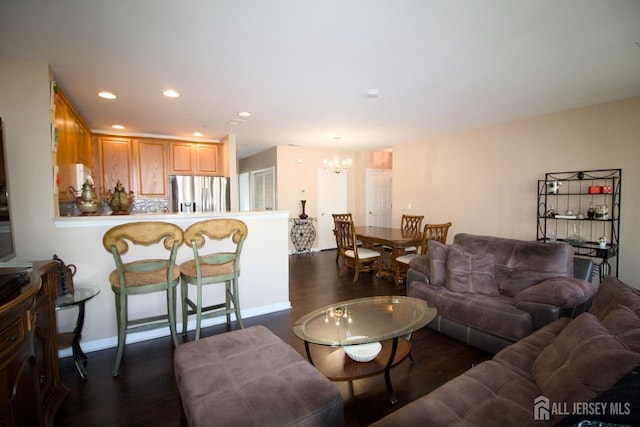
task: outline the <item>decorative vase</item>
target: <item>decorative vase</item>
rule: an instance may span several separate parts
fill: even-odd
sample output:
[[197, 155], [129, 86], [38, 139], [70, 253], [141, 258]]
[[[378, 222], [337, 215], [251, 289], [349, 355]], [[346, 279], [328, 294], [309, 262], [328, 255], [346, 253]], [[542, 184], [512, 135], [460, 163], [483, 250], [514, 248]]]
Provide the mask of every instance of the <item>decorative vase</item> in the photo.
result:
[[308, 216], [305, 211], [306, 204], [306, 200], [301, 200], [302, 208], [302, 212], [299, 216], [300, 219], [307, 219], [308, 217]]
[[75, 203], [81, 215], [96, 215], [101, 207], [101, 202], [98, 198], [96, 194], [94, 186], [91, 180], [87, 179], [82, 186], [82, 190], [79, 197], [76, 198]]
[[133, 192], [131, 191], [128, 193], [126, 192], [122, 183], [118, 180], [115, 187], [110, 203], [113, 215], [119, 215], [128, 214], [130, 210], [133, 200]]

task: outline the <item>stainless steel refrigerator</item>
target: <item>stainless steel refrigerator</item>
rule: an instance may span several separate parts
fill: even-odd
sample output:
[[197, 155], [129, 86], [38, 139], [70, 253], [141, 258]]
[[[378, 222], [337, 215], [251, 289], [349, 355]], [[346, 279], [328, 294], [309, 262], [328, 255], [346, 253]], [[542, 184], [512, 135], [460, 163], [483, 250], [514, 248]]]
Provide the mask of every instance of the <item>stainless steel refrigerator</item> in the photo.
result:
[[229, 178], [216, 176], [184, 176], [172, 175], [169, 177], [170, 201], [172, 212], [225, 212], [229, 211], [230, 203]]

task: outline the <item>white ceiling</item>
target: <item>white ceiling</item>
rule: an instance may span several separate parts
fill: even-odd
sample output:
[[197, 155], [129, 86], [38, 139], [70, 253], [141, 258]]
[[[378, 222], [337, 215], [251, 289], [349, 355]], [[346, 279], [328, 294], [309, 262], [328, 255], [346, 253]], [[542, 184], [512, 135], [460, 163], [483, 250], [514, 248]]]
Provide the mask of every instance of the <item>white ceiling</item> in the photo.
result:
[[[373, 150], [434, 135], [640, 95], [640, 0], [153, 0], [1, 0], [0, 5], [0, 55], [48, 62], [55, 78], [92, 130], [110, 130], [113, 123], [126, 125], [126, 133], [186, 137], [199, 130], [208, 139], [216, 139], [235, 132], [239, 159], [273, 146], [291, 144], [335, 149], [337, 135], [342, 150]], [[240, 127], [227, 125], [242, 110], [253, 114]], [[95, 96], [100, 89], [117, 93], [118, 99], [109, 102]], [[177, 99], [165, 99], [160, 92], [171, 86], [183, 95]], [[371, 99], [365, 95], [370, 88], [379, 90], [379, 98]]]

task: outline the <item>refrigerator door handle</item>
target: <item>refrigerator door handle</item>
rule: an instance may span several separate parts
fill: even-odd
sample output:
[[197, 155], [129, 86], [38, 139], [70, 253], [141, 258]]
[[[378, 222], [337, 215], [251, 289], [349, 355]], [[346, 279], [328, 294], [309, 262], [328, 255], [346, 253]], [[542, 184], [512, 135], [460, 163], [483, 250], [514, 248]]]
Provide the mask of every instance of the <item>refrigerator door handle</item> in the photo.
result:
[[180, 203], [180, 212], [195, 212], [195, 202], [190, 202], [188, 203]]

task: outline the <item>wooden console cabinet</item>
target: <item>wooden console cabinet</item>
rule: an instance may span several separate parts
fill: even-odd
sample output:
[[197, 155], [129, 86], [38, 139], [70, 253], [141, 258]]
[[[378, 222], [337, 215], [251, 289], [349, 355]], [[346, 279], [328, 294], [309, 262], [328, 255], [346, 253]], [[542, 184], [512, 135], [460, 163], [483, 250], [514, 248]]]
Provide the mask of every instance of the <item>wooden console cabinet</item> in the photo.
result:
[[0, 305], [0, 426], [53, 426], [57, 410], [68, 396], [68, 391], [61, 381], [58, 361], [55, 307], [55, 295], [56, 281], [54, 270], [57, 264], [49, 261], [34, 263], [29, 283], [23, 286], [20, 293], [10, 300]]

